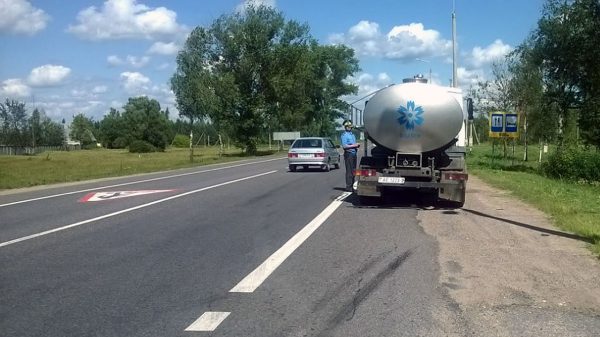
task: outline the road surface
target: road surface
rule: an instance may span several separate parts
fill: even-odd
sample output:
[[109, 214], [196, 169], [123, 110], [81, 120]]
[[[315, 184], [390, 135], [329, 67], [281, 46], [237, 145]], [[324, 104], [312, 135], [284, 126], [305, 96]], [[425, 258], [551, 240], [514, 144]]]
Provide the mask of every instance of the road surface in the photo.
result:
[[362, 207], [344, 188], [344, 169], [324, 173], [317, 170], [288, 172], [285, 158], [267, 157], [259, 159], [123, 178], [6, 192], [0, 194], [0, 336], [508, 336], [596, 336], [600, 328], [600, 267], [578, 238], [551, 228], [546, 217], [472, 177], [464, 209], [438, 209], [414, 196], [394, 197], [378, 207]]

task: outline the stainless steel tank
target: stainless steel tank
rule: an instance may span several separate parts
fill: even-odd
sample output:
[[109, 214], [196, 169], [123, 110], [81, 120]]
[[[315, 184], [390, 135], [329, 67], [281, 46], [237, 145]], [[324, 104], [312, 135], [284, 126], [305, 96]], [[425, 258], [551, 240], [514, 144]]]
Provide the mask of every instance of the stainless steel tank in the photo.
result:
[[463, 113], [460, 103], [443, 87], [431, 84], [417, 83], [406, 83], [388, 87], [380, 91], [369, 100], [364, 112], [364, 127], [370, 138], [379, 145], [403, 153], [415, 153], [431, 151], [442, 147], [455, 138], [461, 129], [463, 122]]

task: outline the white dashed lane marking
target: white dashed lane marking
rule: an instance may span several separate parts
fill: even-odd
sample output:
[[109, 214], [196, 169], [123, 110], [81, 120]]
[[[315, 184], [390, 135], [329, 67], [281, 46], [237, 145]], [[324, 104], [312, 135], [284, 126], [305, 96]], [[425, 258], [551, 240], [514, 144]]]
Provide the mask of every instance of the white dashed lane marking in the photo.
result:
[[206, 312], [200, 316], [195, 322], [185, 329], [185, 331], [209, 331], [207, 332], [214, 331], [230, 314], [230, 312]]
[[301, 230], [290, 239], [278, 250], [236, 285], [230, 292], [249, 293], [254, 292], [269, 276], [273, 272], [306, 240], [326, 221], [343, 202], [343, 200], [352, 193], [346, 191], [335, 200]]

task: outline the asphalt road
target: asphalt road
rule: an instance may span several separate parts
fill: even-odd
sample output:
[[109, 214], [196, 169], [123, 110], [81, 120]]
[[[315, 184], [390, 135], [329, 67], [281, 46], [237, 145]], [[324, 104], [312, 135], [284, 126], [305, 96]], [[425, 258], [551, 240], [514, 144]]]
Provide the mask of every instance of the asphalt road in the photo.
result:
[[[0, 194], [0, 336], [403, 336], [471, 336], [483, 331], [471, 323], [480, 314], [465, 309], [449, 294], [453, 284], [442, 283], [448, 271], [440, 269], [440, 246], [437, 236], [424, 232], [422, 210], [428, 206], [409, 197], [387, 201], [380, 207], [360, 207], [352, 195], [344, 192], [344, 169], [321, 172], [317, 170], [288, 172], [285, 158], [266, 157], [261, 159], [175, 171]], [[459, 211], [435, 210], [428, 219], [435, 228], [443, 228], [444, 223], [460, 224]], [[536, 318], [532, 313], [528, 319], [543, 324], [544, 317]], [[507, 324], [525, 322], [521, 316]]]
[[[344, 192], [343, 169], [329, 171], [288, 172], [285, 159], [268, 158], [259, 160], [44, 189], [0, 196], [0, 328], [2, 336], [350, 336], [420, 335], [437, 329], [430, 308], [445, 304], [444, 293], [437, 287], [436, 245], [418, 226], [415, 209], [363, 209], [353, 207], [353, 197]], [[276, 252], [287, 249], [280, 263], [252, 290], [230, 291]], [[312, 223], [312, 230], [292, 248], [283, 248], [288, 240]], [[132, 191], [149, 191], [153, 193], [123, 197]], [[199, 318], [206, 312], [212, 326]]]

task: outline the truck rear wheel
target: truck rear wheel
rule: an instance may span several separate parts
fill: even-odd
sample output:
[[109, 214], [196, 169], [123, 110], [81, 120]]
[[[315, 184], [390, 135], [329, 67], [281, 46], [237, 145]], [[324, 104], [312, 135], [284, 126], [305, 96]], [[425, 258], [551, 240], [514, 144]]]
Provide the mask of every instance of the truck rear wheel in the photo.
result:
[[363, 196], [359, 196], [359, 202], [361, 205], [368, 206], [375, 206], [381, 204], [382, 197]]

